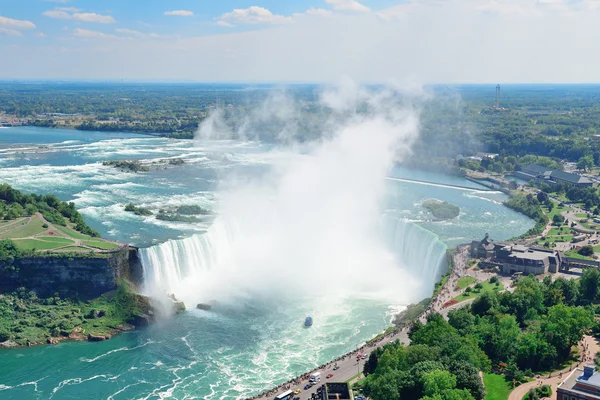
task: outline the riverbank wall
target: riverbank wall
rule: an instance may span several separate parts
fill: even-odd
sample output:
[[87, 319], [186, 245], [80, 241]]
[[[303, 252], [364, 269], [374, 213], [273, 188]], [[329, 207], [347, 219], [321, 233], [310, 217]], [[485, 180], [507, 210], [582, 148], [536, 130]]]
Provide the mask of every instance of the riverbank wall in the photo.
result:
[[45, 297], [52, 296], [56, 293], [62, 296], [74, 296], [82, 300], [94, 298], [117, 288], [120, 280], [126, 280], [138, 286], [142, 283], [143, 275], [141, 264], [137, 256], [137, 249], [127, 247], [111, 253], [93, 254], [46, 254], [38, 256], [14, 259], [10, 264], [0, 268], [0, 293], [15, 291], [22, 287], [35, 292], [38, 297]]

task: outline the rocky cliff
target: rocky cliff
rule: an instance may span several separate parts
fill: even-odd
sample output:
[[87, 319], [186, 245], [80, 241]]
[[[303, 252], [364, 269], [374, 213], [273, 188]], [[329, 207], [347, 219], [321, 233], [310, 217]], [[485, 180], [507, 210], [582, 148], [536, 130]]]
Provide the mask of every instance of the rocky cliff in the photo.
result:
[[58, 292], [61, 296], [65, 295], [74, 296], [84, 299], [94, 298], [106, 292], [116, 289], [121, 279], [125, 279], [138, 286], [142, 279], [142, 269], [141, 264], [137, 257], [137, 249], [132, 248], [108, 254], [98, 255], [50, 255], [15, 259], [11, 266], [0, 267], [0, 293], [15, 290], [21, 287], [35, 291], [39, 297], [46, 297]]

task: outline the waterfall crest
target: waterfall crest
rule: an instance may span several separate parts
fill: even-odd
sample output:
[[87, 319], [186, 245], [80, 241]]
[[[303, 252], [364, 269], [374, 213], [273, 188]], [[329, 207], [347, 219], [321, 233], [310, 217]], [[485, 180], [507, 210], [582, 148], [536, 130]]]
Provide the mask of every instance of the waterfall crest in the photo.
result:
[[398, 258], [401, 265], [405, 266], [412, 272], [421, 278], [427, 291], [426, 296], [430, 296], [433, 286], [447, 270], [447, 245], [441, 241], [437, 235], [415, 223], [402, 219], [398, 219], [386, 216], [383, 221], [384, 228], [388, 239], [390, 248]]
[[[210, 271], [223, 265], [231, 255], [237, 235], [237, 230], [235, 225], [219, 217], [206, 233], [194, 235], [184, 239], [172, 240], [153, 246], [139, 250], [144, 276], [144, 286], [147, 293], [158, 290], [176, 294], [186, 279], [203, 279]], [[404, 267], [422, 281], [423, 296], [428, 296], [434, 284], [445, 271], [447, 265], [446, 254], [447, 246], [433, 233], [412, 222], [385, 216], [382, 221], [383, 232], [387, 239], [390, 251], [398, 259], [398, 264]]]

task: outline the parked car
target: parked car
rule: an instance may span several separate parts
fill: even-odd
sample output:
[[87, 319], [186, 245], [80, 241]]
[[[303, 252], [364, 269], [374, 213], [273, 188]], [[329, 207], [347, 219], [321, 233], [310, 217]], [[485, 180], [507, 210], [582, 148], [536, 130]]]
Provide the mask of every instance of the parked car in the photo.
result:
[[306, 390], [310, 389], [311, 385], [312, 384], [307, 384], [304, 386], [304, 390]]
[[327, 375], [326, 378], [328, 379], [332, 377], [333, 377], [333, 373], [332, 375], [331, 373]]
[[293, 393], [296, 395], [301, 393], [302, 390], [300, 389], [296, 389]]

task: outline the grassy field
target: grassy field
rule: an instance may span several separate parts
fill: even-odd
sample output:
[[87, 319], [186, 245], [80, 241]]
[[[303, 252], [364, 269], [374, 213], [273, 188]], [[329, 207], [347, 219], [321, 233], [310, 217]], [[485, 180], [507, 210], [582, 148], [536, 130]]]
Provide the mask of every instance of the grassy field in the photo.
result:
[[594, 260], [593, 258], [581, 255], [575, 251], [567, 251], [566, 253], [565, 251], [565, 256], [569, 258], [579, 259], [584, 260]]
[[1, 237], [3, 233], [9, 230], [11, 230], [15, 228], [28, 220], [28, 218], [19, 218], [17, 219], [8, 221], [4, 220], [0, 220], [0, 237]]
[[15, 239], [13, 241], [17, 248], [21, 250], [49, 250], [64, 246], [64, 243], [59, 243], [49, 242], [33, 239]]
[[472, 277], [466, 276], [467, 277], [463, 277], [458, 281], [457, 286], [461, 289], [463, 289], [467, 287], [476, 282], [476, 279]]
[[512, 384], [506, 380], [504, 376], [502, 375], [488, 373], [484, 373], [483, 376], [484, 383], [487, 393], [484, 399], [487, 400], [507, 400], [509, 395], [512, 390]]
[[456, 300], [460, 302], [463, 301], [480, 296], [482, 294], [487, 291], [494, 291], [498, 292], [503, 290], [504, 288], [503, 284], [498, 281], [499, 285], [497, 287], [496, 283], [493, 284], [488, 281], [482, 282], [483, 288], [479, 290], [473, 288], [473, 290], [469, 293], [464, 292], [464, 293], [455, 297], [455, 301]]
[[[42, 226], [43, 224], [42, 220], [36, 216], [32, 216], [29, 224], [25, 224], [18, 228], [10, 230], [0, 235], [0, 239], [7, 239], [27, 237], [37, 235], [48, 230]], [[30, 220], [24, 217], [23, 222]]]
[[568, 227], [564, 226], [562, 227], [555, 227], [550, 230], [547, 235], [548, 236], [557, 236], [561, 235], [570, 234], [571, 233], [571, 229]]
[[41, 240], [45, 242], [47, 242], [64, 245], [74, 244], [74, 241], [70, 239], [60, 237], [46, 236], [42, 236], [40, 237], [36, 237], [36, 239]]
[[92, 250], [83, 247], [75, 246], [69, 246], [67, 247], [61, 248], [57, 251], [64, 252], [88, 252]]
[[553, 207], [552, 211], [548, 211], [548, 207], [542, 206], [542, 210], [547, 214], [551, 222], [555, 215], [560, 215], [564, 212], [566, 211], [570, 211], [572, 209], [568, 206], [566, 204], [563, 208], [559, 208], [557, 203], [555, 203], [555, 207]]
[[83, 241], [84, 245], [104, 250], [108, 250], [117, 249], [119, 246], [113, 243], [104, 241], [95, 240], [92, 240], [88, 241]]
[[92, 239], [91, 237], [80, 233], [69, 227], [57, 226], [56, 227], [56, 228], [66, 235], [76, 239], [80, 239], [84, 240], [88, 239]]

